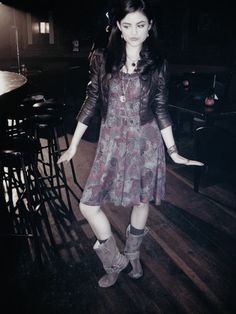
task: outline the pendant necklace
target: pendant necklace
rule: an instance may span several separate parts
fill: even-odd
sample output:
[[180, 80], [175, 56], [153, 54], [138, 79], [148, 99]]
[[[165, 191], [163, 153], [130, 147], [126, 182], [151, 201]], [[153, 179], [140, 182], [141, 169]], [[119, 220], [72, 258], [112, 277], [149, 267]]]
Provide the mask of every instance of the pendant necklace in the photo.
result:
[[135, 60], [132, 60], [127, 54], [127, 59], [131, 62], [131, 66], [135, 68], [139, 59], [139, 58]]
[[[126, 102], [126, 93], [130, 82], [132, 78], [130, 76], [127, 83], [125, 87], [124, 86], [124, 81], [122, 77], [121, 78], [121, 82], [122, 92], [123, 92], [121, 96], [119, 97], [121, 102], [123, 103]], [[127, 71], [128, 74], [128, 70], [127, 66], [125, 66]]]

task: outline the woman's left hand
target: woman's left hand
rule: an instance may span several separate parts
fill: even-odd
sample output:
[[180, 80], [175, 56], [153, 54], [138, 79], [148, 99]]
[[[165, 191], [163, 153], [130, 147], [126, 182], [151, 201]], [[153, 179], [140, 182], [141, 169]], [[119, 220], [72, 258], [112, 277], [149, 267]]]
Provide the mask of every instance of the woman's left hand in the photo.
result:
[[177, 153], [172, 153], [174, 154], [170, 154], [172, 155], [170, 156], [173, 161], [178, 164], [181, 164], [189, 166], [204, 166], [204, 163], [194, 160], [191, 160], [181, 156]]

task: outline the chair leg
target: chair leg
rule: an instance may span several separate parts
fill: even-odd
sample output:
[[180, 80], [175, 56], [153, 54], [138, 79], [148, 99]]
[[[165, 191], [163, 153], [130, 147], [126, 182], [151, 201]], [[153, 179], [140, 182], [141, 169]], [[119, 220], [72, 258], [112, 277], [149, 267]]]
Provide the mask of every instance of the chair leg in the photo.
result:
[[26, 190], [26, 194], [28, 205], [30, 221], [31, 226], [33, 235], [34, 246], [36, 258], [38, 262], [39, 268], [42, 269], [43, 265], [42, 258], [41, 241], [39, 237], [35, 220], [35, 215], [32, 202], [31, 195], [30, 187], [29, 185], [27, 173], [23, 158], [22, 159], [22, 170], [25, 184]]
[[199, 192], [199, 188], [200, 182], [202, 171], [201, 167], [197, 166], [195, 166], [194, 169], [194, 191], [198, 193]]
[[[79, 188], [83, 193], [83, 189], [79, 183], [76, 176], [75, 168], [73, 162], [73, 160], [70, 160], [70, 165], [71, 169], [74, 182]], [[66, 134], [64, 126], [63, 127], [64, 137], [66, 145], [66, 148], [70, 147], [69, 146], [69, 142], [67, 134]]]
[[[60, 198], [62, 198], [61, 186], [59, 170], [58, 169], [57, 163], [56, 150], [55, 141], [53, 138], [48, 140], [48, 153], [50, 172], [50, 176], [52, 179], [52, 187], [56, 188], [57, 191]], [[56, 184], [55, 185], [54, 178], [56, 182]]]
[[5, 197], [4, 178], [5, 177], [4, 168], [2, 164], [0, 159], [0, 207], [1, 225], [1, 234], [12, 232], [13, 229], [12, 222], [10, 218], [9, 213], [5, 210], [3, 210], [7, 208], [7, 202]]
[[72, 211], [72, 206], [70, 196], [68, 183], [67, 183], [65, 171], [64, 166], [63, 164], [58, 165], [57, 162], [57, 161], [60, 156], [60, 146], [58, 140], [58, 136], [56, 128], [54, 128], [53, 139], [54, 144], [52, 146], [54, 150], [52, 156], [53, 154], [55, 169], [58, 174], [58, 176], [62, 182], [62, 187], [63, 185], [66, 196], [69, 209]]
[[42, 192], [44, 189], [43, 182], [39, 180], [40, 176], [37, 174], [39, 173], [36, 164], [37, 166], [37, 157], [34, 162], [32, 164], [33, 175], [35, 179], [35, 184], [38, 196], [39, 196], [39, 205], [38, 210], [40, 210], [43, 218], [44, 218], [45, 227], [46, 227], [48, 234], [52, 244], [56, 247], [56, 244], [48, 218], [47, 212], [45, 204], [45, 196]]

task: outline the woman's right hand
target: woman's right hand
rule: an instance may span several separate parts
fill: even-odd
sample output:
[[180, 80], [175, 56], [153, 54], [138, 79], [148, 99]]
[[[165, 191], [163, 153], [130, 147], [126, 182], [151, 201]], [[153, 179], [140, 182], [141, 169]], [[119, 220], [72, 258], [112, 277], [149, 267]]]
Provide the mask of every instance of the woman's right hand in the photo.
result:
[[76, 153], [76, 147], [74, 146], [70, 146], [60, 157], [57, 162], [57, 164], [59, 164], [63, 162], [68, 162], [73, 158]]

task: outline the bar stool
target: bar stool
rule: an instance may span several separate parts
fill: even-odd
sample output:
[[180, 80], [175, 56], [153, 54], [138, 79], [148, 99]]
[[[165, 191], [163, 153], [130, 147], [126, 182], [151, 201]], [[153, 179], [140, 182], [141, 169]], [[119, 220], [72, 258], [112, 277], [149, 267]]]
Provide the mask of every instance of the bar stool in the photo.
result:
[[[43, 168], [44, 176], [60, 197], [62, 200], [62, 191], [64, 191], [67, 199], [68, 207], [72, 210], [70, 195], [72, 195], [79, 202], [80, 200], [76, 193], [71, 188], [68, 184], [65, 173], [65, 169], [63, 164], [58, 165], [57, 162], [62, 152], [69, 147], [69, 143], [66, 132], [64, 131], [63, 118], [63, 113], [64, 108], [63, 104], [54, 102], [35, 103], [32, 108], [32, 114], [28, 121], [31, 125], [30, 127], [33, 131], [34, 137], [41, 140], [41, 149], [39, 162], [41, 162]], [[77, 181], [73, 161], [70, 165], [74, 181], [81, 191], [83, 190]], [[61, 148], [59, 141], [59, 135], [58, 130], [60, 130], [65, 141], [66, 148]], [[45, 140], [47, 144], [44, 144]]]
[[[56, 127], [59, 132], [57, 132], [59, 137], [61, 134], [64, 140], [65, 147], [63, 148], [59, 145], [60, 154], [69, 148], [69, 140], [65, 129], [64, 118], [67, 108], [67, 107], [66, 103], [62, 102], [56, 101], [53, 99], [48, 99], [46, 100], [47, 101], [34, 103], [32, 107], [34, 115], [35, 114], [43, 114], [48, 113], [55, 114], [59, 117], [60, 117], [57, 121], [59, 122]], [[72, 175], [74, 182], [79, 188], [82, 192], [83, 190], [78, 181], [76, 177], [75, 169], [74, 165], [73, 160], [69, 160], [71, 161], [69, 162]]]
[[[62, 102], [55, 101], [54, 99], [47, 99], [46, 101], [43, 95], [28, 96], [28, 97], [24, 99], [15, 107], [13, 111], [7, 113], [6, 119], [8, 120], [8, 126], [5, 128], [7, 135], [15, 136], [23, 135], [23, 133], [27, 133], [27, 129], [29, 132], [29, 128], [25, 122], [33, 116], [37, 116], [41, 115], [40, 120], [41, 124], [46, 113], [47, 120], [48, 118], [48, 113], [59, 116], [60, 114], [60, 121], [58, 119], [57, 122], [59, 122], [56, 127], [57, 129], [57, 133], [62, 134], [65, 142], [65, 147], [63, 148], [60, 147], [60, 152], [65, 151], [69, 146], [69, 142], [67, 134], [65, 130], [63, 117], [67, 108], [66, 104]], [[75, 168], [72, 159], [70, 162], [70, 169], [71, 169], [74, 182], [80, 189], [82, 189], [78, 182], [75, 172]], [[44, 166], [44, 172], [46, 171]], [[43, 156], [40, 157], [43, 159]], [[38, 100], [36, 103], [36, 99]]]
[[28, 110], [27, 110], [24, 108], [17, 107], [12, 110], [4, 114], [4, 118], [6, 122], [6, 125], [4, 129], [4, 132], [7, 137], [12, 137], [16, 136], [17, 137], [21, 137], [28, 136], [27, 131], [27, 129], [25, 127], [25, 120], [27, 119], [28, 115]]
[[26, 130], [24, 127], [24, 122], [31, 113], [32, 107], [36, 102], [39, 103], [45, 101], [45, 99], [44, 95], [38, 94], [31, 94], [33, 95], [28, 95], [24, 98], [17, 101], [18, 102], [14, 101], [14, 104], [10, 106], [10, 111], [9, 109], [4, 112], [3, 117], [5, 122], [5, 126], [2, 133], [5, 133], [6, 136], [22, 136], [25, 134]]
[[45, 96], [42, 94], [30, 94], [32, 95], [28, 95], [23, 99], [22, 100], [20, 106], [30, 107], [31, 106], [35, 103], [44, 102], [45, 100]]
[[[66, 103], [62, 102], [55, 101], [54, 99], [48, 99], [47, 101], [34, 103], [32, 107], [33, 111], [33, 114], [38, 114], [36, 115], [42, 114], [42, 115], [50, 113], [50, 114], [58, 116], [57, 117], [57, 126], [56, 124], [57, 137], [58, 139], [58, 136], [62, 135], [64, 142], [65, 147], [63, 149], [60, 144], [58, 147], [60, 154], [69, 148], [69, 141], [66, 130], [65, 131], [64, 117], [67, 110], [67, 106]], [[74, 183], [78, 186], [81, 191], [83, 191], [83, 190], [78, 181], [76, 177], [75, 169], [74, 165], [73, 160], [70, 160], [69, 165], [70, 163], [70, 168], [71, 170]], [[41, 116], [41, 120], [42, 122], [42, 118]]]
[[43, 190], [39, 179], [39, 173], [37, 167], [37, 157], [40, 147], [38, 141], [32, 138], [25, 139], [14, 137], [3, 137], [0, 142], [0, 183], [4, 192], [4, 199], [7, 213], [12, 228], [6, 233], [0, 235], [6, 237], [13, 237], [28, 238], [33, 240], [34, 259], [38, 261], [39, 267], [42, 268], [42, 256], [41, 243], [38, 225], [39, 218], [41, 219], [45, 209], [44, 200], [41, 190]]

